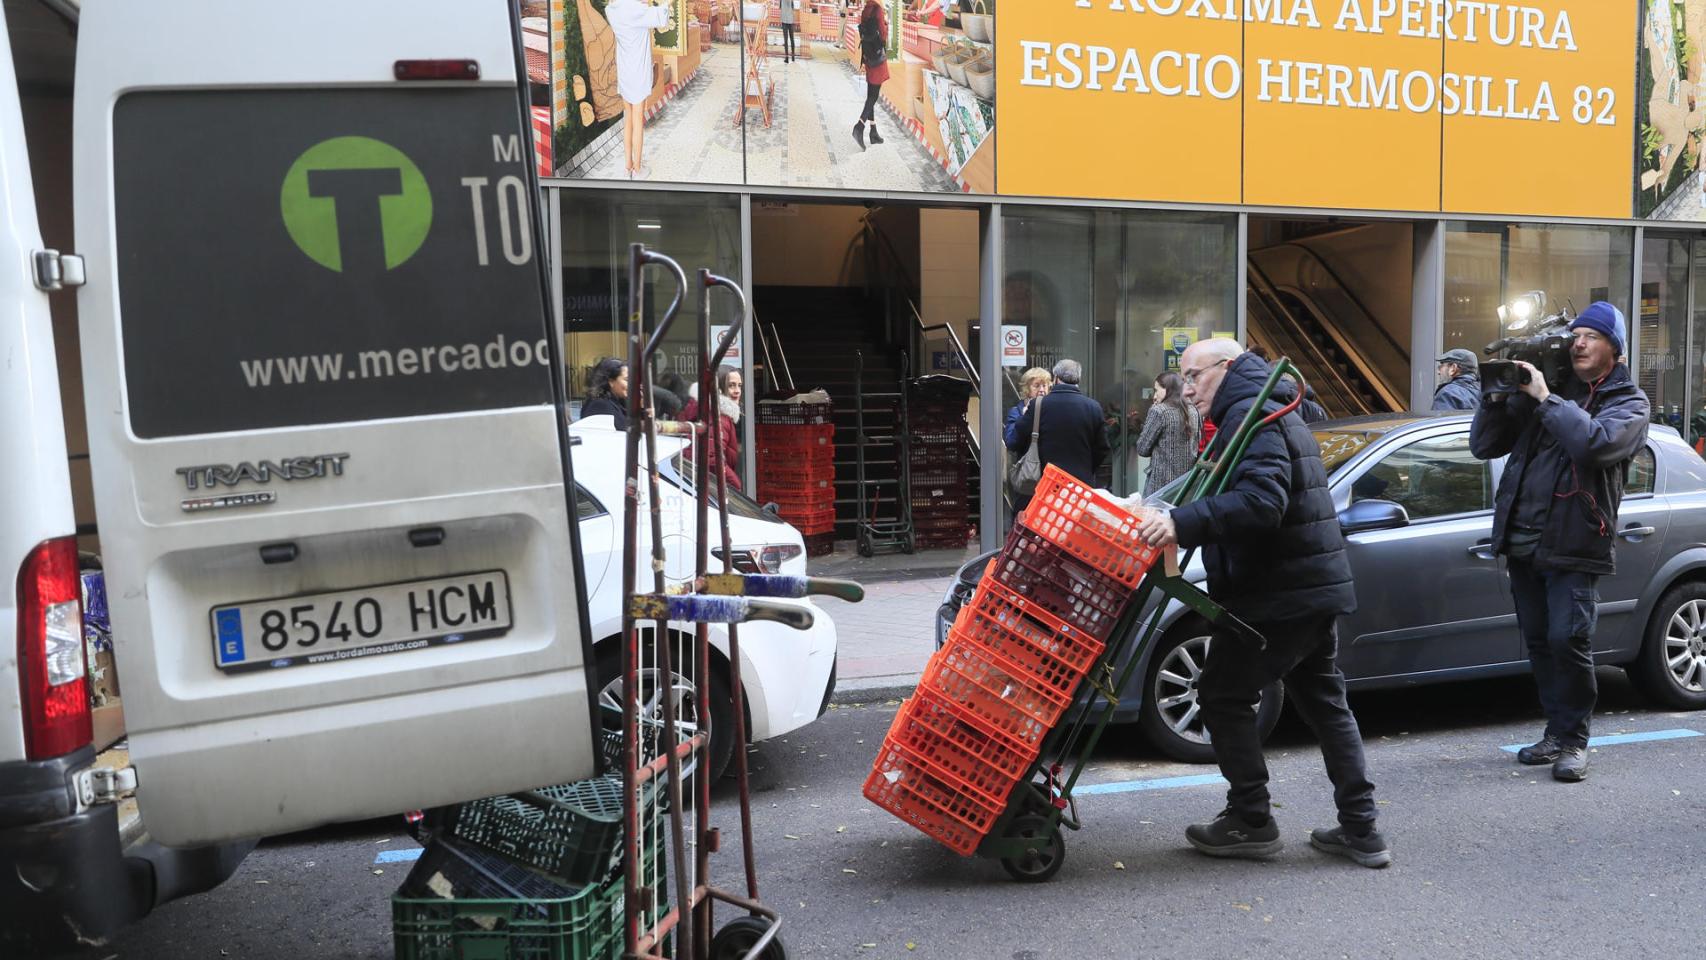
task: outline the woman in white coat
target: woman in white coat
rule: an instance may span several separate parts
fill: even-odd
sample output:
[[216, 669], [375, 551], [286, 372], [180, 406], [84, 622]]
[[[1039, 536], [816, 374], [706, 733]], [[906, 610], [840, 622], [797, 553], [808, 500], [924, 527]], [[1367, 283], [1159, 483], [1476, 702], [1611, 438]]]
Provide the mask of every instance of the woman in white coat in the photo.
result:
[[624, 136], [626, 171], [629, 179], [646, 179], [650, 171], [643, 166], [644, 106], [653, 86], [652, 31], [668, 31], [671, 25], [670, 6], [653, 6], [644, 0], [610, 0], [605, 9], [605, 16], [616, 38], [617, 86], [624, 105]]

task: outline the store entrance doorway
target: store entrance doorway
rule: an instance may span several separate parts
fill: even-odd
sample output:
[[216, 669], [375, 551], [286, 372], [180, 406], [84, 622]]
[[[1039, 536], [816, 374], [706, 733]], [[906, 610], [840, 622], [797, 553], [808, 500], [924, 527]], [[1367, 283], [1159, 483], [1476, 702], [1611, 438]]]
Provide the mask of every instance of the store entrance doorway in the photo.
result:
[[[789, 505], [796, 469], [788, 445], [766, 443], [765, 409], [760, 403], [754, 435], [758, 500], [780, 502], [783, 512], [813, 517], [802, 531], [814, 552], [857, 548], [861, 507], [867, 523], [894, 524], [910, 520], [911, 539], [888, 544], [895, 553], [940, 549], [962, 552], [976, 540], [979, 494], [977, 343], [979, 339], [979, 212], [976, 207], [809, 203], [790, 200], [754, 200], [751, 231], [754, 324], [753, 377], [762, 397], [794, 396], [820, 390], [827, 394], [833, 422], [833, 481], [819, 488], [822, 503]], [[833, 505], [833, 549], [818, 520], [825, 504]]]
[[1285, 219], [1252, 217], [1249, 221], [1247, 309], [1247, 344], [1272, 356], [1287, 355], [1298, 367], [1331, 417], [1341, 417], [1410, 409], [1414, 224], [1401, 221], [1348, 222], [1340, 219]]

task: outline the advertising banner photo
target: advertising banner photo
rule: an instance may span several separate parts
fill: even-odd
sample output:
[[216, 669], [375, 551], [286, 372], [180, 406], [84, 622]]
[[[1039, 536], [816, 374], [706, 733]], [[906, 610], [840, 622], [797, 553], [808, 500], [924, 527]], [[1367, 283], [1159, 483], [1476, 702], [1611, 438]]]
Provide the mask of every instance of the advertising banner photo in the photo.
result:
[[551, 0], [553, 118], [552, 157], [557, 176], [588, 179], [906, 191], [994, 193], [994, 0]]

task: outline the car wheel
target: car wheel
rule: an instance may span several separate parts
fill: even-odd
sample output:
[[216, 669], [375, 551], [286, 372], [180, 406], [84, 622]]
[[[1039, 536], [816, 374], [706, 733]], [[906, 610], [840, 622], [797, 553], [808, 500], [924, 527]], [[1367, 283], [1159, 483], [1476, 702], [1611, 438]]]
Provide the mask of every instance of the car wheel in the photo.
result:
[[1674, 586], [1661, 597], [1636, 660], [1626, 667], [1632, 681], [1645, 696], [1667, 707], [1694, 710], [1706, 708], [1706, 583], [1691, 582]]
[[[1191, 620], [1176, 626], [1161, 637], [1148, 665], [1139, 716], [1140, 728], [1151, 743], [1170, 758], [1188, 763], [1208, 763], [1214, 761], [1213, 747], [1200, 715], [1197, 688], [1210, 643], [1209, 630], [1204, 622]], [[1276, 727], [1283, 705], [1283, 684], [1276, 682], [1264, 690], [1257, 709], [1257, 727], [1264, 742]]]
[[[733, 755], [732, 701], [727, 681], [719, 665], [714, 662], [710, 679], [711, 704], [709, 710], [700, 710], [693, 684], [677, 671], [671, 670], [672, 682], [669, 686], [675, 709], [678, 741], [691, 736], [707, 726], [710, 738], [709, 763], [713, 783], [726, 772]], [[595, 709], [599, 710], [603, 728], [620, 731], [623, 694], [620, 647], [618, 642], [605, 645], [597, 659], [598, 694]], [[646, 755], [655, 756], [661, 751], [662, 693], [658, 680], [660, 673], [650, 662], [642, 663], [641, 678], [642, 693], [640, 720], [642, 731], [646, 733]], [[685, 650], [691, 643], [677, 644], [672, 654]], [[649, 640], [642, 634], [642, 650], [649, 646]]]

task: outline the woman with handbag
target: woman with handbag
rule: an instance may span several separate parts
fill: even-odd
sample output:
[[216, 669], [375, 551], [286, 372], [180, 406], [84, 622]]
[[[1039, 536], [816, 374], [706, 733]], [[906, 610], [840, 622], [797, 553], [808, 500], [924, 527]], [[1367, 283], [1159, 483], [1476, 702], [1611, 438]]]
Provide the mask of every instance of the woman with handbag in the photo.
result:
[[1040, 422], [1040, 401], [1052, 384], [1052, 375], [1044, 368], [1030, 368], [1021, 375], [1019, 385], [1022, 398], [1006, 413], [1003, 440], [1011, 455], [1007, 479], [1015, 513], [1022, 512], [1028, 504], [1041, 473], [1040, 450], [1036, 442], [1036, 429]]
[[884, 142], [875, 125], [875, 107], [883, 84], [889, 77], [887, 50], [890, 27], [887, 13], [879, 0], [866, 0], [859, 19], [859, 34], [862, 66], [867, 86], [864, 108], [852, 132], [862, 151], [866, 148], [867, 132], [870, 144], [880, 144]]

